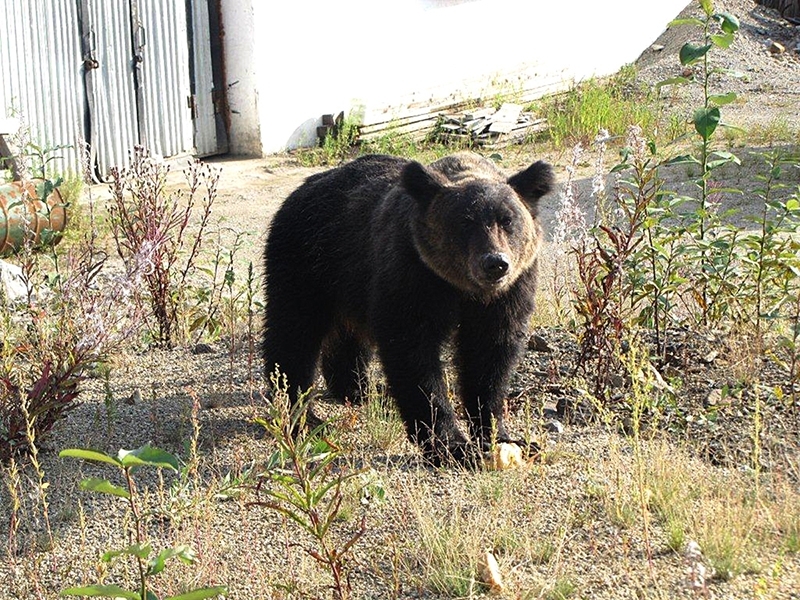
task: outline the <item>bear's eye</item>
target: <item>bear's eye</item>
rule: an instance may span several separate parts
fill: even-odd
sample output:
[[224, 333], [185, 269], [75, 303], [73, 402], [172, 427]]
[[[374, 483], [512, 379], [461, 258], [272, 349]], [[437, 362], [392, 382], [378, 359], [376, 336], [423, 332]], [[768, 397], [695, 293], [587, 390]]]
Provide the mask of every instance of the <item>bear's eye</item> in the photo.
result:
[[503, 228], [507, 230], [511, 228], [513, 221], [512, 217], [508, 215], [504, 215], [506, 216], [501, 216], [498, 220], [499, 225]]

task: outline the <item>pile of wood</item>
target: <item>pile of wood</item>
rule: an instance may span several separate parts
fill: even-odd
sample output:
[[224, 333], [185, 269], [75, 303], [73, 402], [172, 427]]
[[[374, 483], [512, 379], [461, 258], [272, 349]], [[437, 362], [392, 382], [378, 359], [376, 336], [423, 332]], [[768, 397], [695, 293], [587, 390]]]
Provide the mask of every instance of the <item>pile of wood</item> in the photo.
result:
[[537, 118], [531, 113], [523, 111], [523, 107], [517, 104], [505, 103], [498, 109], [490, 107], [450, 114], [440, 115], [438, 129], [441, 138], [446, 141], [478, 145], [488, 149], [501, 148], [516, 143], [522, 143], [530, 134], [543, 130], [547, 124], [544, 118]]

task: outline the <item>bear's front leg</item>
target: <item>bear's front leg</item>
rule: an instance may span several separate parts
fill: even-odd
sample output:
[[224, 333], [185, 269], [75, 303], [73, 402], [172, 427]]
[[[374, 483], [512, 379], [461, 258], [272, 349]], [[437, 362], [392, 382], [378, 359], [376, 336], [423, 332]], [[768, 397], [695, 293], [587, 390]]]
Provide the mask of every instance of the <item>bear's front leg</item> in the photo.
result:
[[[505, 420], [507, 392], [513, 373], [524, 353], [528, 337], [528, 324], [533, 304], [495, 302], [488, 305], [469, 303], [464, 309], [456, 340], [456, 355], [462, 399], [469, 418], [471, 438], [484, 450], [488, 450], [493, 442], [521, 442], [512, 438], [507, 430]], [[512, 312], [511, 307], [518, 309]]]
[[468, 440], [457, 425], [453, 409], [448, 399], [447, 387], [442, 374], [442, 365], [438, 355], [421, 356], [416, 349], [408, 347], [405, 351], [396, 346], [387, 353], [381, 353], [390, 393], [395, 400], [410, 440], [419, 445], [425, 456], [435, 464], [454, 461], [465, 465], [472, 460]]
[[409, 439], [420, 446], [425, 456], [436, 465], [453, 461], [462, 464], [470, 464], [475, 461], [474, 449], [458, 426], [452, 406], [448, 399], [448, 392], [444, 377], [440, 352], [444, 335], [438, 335], [434, 327], [417, 324], [404, 330], [386, 331], [378, 337], [378, 350], [391, 395], [395, 401], [406, 428]]

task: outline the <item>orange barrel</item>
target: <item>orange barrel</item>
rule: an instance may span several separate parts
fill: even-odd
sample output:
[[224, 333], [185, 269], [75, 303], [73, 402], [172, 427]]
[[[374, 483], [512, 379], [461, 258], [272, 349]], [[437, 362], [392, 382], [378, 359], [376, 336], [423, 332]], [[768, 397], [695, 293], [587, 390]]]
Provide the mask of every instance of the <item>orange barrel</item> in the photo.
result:
[[58, 243], [66, 226], [66, 208], [60, 193], [57, 188], [50, 193], [45, 204], [38, 197], [37, 184], [41, 185], [40, 181], [0, 183], [0, 256], [7, 255], [22, 248], [27, 242], [37, 245], [44, 243]]

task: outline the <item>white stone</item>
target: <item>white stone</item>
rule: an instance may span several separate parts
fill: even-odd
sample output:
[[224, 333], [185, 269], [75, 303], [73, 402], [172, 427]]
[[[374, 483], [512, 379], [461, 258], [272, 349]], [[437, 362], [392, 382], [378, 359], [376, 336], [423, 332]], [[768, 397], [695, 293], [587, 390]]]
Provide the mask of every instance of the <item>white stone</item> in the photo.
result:
[[0, 302], [8, 303], [26, 299], [28, 295], [28, 288], [21, 268], [5, 261], [0, 260]]

